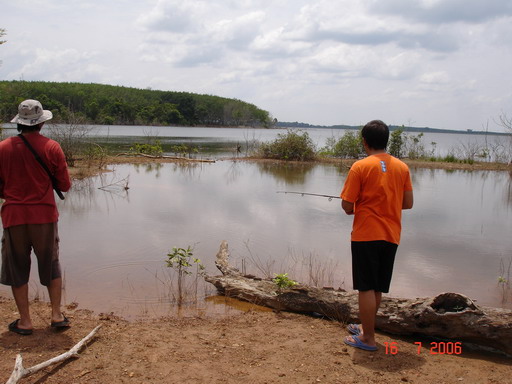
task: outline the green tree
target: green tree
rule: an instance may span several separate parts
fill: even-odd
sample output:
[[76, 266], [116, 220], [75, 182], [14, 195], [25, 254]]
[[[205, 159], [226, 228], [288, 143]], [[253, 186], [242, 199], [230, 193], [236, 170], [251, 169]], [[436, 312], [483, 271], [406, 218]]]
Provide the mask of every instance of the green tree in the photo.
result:
[[337, 157], [352, 158], [357, 159], [364, 151], [361, 137], [360, 132], [356, 132], [351, 130], [346, 132], [338, 141], [334, 147], [334, 155]]
[[323, 155], [324, 155], [342, 158], [352, 158], [356, 159], [364, 154], [364, 149], [362, 144], [362, 140], [360, 132], [349, 130], [344, 132], [343, 136], [337, 139], [334, 136], [327, 139], [326, 145], [321, 151]]
[[389, 153], [393, 156], [394, 156], [398, 158], [402, 158], [404, 150], [404, 140], [402, 136], [403, 132], [403, 128], [393, 130], [390, 135], [390, 140], [388, 146]]
[[217, 96], [196, 94], [185, 92], [164, 91], [95, 84], [13, 81], [0, 81], [0, 119], [7, 120], [21, 100], [28, 98], [46, 98], [43, 105], [56, 113], [58, 122], [65, 123], [74, 114], [86, 116], [86, 123], [113, 124], [130, 124], [151, 125], [156, 124], [169, 125], [176, 124], [192, 126], [200, 124], [208, 126], [237, 125], [266, 127], [270, 126], [269, 113], [241, 100], [230, 99]]

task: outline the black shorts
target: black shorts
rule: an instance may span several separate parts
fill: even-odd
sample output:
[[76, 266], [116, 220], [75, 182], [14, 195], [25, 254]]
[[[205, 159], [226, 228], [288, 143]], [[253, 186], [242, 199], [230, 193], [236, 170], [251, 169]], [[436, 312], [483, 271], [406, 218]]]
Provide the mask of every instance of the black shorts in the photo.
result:
[[0, 283], [11, 286], [18, 287], [28, 283], [31, 266], [31, 251], [33, 250], [38, 262], [38, 271], [41, 284], [45, 286], [49, 286], [52, 280], [61, 277], [61, 270], [59, 260], [59, 240], [57, 223], [48, 223], [46, 224], [28, 224], [20, 225], [4, 228], [2, 240], [2, 266], [0, 274]]
[[365, 241], [361, 242], [351, 241], [352, 259], [352, 265], [353, 287], [355, 290], [362, 291], [374, 290], [379, 292], [388, 293], [392, 276], [394, 261], [398, 245], [385, 241]]

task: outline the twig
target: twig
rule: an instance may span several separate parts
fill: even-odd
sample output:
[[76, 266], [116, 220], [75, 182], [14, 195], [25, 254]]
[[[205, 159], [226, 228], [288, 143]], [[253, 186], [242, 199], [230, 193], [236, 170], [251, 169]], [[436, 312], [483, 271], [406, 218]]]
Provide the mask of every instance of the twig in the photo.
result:
[[53, 364], [59, 363], [64, 361], [72, 357], [77, 357], [80, 350], [96, 333], [101, 327], [101, 325], [99, 325], [95, 328], [84, 338], [68, 351], [60, 355], [32, 367], [28, 368], [24, 368], [21, 354], [17, 355], [14, 369], [9, 379], [5, 384], [13, 384], [17, 383], [21, 379], [31, 375]]
[[120, 185], [122, 189], [127, 190], [130, 188], [128, 187], [129, 181], [129, 176], [127, 176], [127, 177], [118, 181], [112, 182], [112, 183], [107, 185], [103, 185], [100, 187], [98, 187], [98, 189], [108, 191], [109, 187], [117, 186], [119, 187]]

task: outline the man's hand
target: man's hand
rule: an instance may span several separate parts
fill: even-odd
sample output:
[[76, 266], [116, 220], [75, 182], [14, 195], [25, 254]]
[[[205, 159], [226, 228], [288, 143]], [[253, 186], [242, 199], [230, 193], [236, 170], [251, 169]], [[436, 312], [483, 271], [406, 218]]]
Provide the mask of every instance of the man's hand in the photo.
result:
[[346, 201], [347, 200], [342, 200], [341, 205], [342, 209], [344, 210], [347, 215], [353, 215], [354, 213], [354, 203]]

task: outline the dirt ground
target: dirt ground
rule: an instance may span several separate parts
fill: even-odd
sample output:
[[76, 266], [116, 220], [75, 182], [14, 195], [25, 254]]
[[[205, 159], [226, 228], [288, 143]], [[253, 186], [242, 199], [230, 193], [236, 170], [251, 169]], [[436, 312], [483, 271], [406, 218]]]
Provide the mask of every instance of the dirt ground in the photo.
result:
[[[47, 303], [39, 302], [32, 303], [32, 313], [35, 330], [31, 336], [21, 336], [8, 331], [6, 325], [17, 317], [16, 307], [10, 298], [0, 297], [0, 382], [6, 382], [13, 371], [16, 355], [21, 353], [25, 369], [68, 351], [99, 324], [103, 326], [78, 357], [53, 366], [21, 380], [20, 383], [111, 383], [328, 383], [512, 383], [512, 359], [499, 355], [472, 351], [463, 346], [461, 355], [431, 354], [429, 341], [423, 340], [421, 349], [413, 338], [396, 338], [386, 334], [377, 334], [379, 349], [376, 353], [357, 350], [343, 344], [342, 339], [347, 333], [341, 323], [295, 314], [251, 311], [220, 318], [170, 318], [131, 322], [109, 315], [96, 314], [72, 305], [64, 310], [73, 325], [64, 332], [53, 331], [49, 326], [50, 309]], [[397, 353], [391, 354], [390, 342], [396, 342]]]

